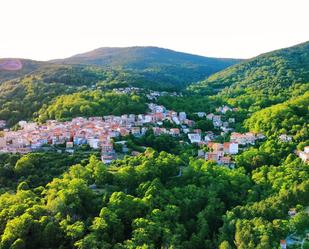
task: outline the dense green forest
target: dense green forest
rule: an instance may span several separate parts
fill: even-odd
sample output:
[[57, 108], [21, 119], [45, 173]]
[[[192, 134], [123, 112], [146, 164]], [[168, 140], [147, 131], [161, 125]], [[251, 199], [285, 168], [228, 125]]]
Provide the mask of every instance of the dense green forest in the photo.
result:
[[[22, 59], [21, 59], [20, 59], [0, 58], [0, 84], [8, 80], [24, 76], [39, 69], [43, 67], [48, 63], [38, 61]], [[22, 67], [20, 70], [6, 70], [2, 67], [1, 66], [2, 62], [4, 64], [11, 61], [19, 63], [21, 63]]]
[[254, 113], [250, 118], [246, 120], [245, 124], [250, 130], [265, 133], [266, 135], [281, 134], [286, 134], [295, 135], [294, 139], [300, 141], [308, 137], [308, 126], [309, 114], [308, 110], [309, 102], [309, 91], [304, 94], [304, 95], [291, 99], [286, 102], [271, 106], [260, 111]]
[[[238, 109], [222, 115], [222, 121], [235, 117], [236, 122], [230, 125], [238, 131], [262, 132], [266, 137], [253, 145], [245, 147], [241, 146], [238, 154], [231, 157], [236, 167], [224, 167], [197, 157], [198, 145], [189, 143], [186, 133], [176, 137], [166, 135], [155, 135], [150, 128], [144, 136], [119, 137], [125, 140], [129, 151], [142, 152], [135, 157], [125, 156], [106, 165], [99, 160], [100, 152], [83, 147], [76, 149], [73, 154], [60, 152], [48, 145], [41, 150], [24, 155], [0, 153], [0, 249], [63, 248], [96, 249], [154, 249], [158, 248], [181, 249], [280, 249], [280, 240], [293, 236], [304, 238], [309, 230], [309, 167], [294, 153], [309, 145], [309, 85], [304, 82], [309, 82], [309, 42], [293, 47], [268, 53], [228, 68], [197, 84], [193, 84], [179, 96], [160, 96], [156, 102], [178, 112], [185, 111], [195, 124], [190, 131], [196, 128], [220, 134], [211, 121], [197, 116], [195, 112], [216, 113], [216, 108], [225, 104]], [[0, 72], [0, 119], [8, 120], [8, 125], [12, 126], [22, 119], [43, 122], [49, 119], [67, 120], [79, 116], [100, 116], [147, 112], [147, 100], [144, 93], [119, 94], [110, 90], [118, 87], [135, 86], [148, 89], [171, 90], [183, 90], [186, 86], [236, 62], [235, 60], [198, 57], [154, 48], [137, 48], [131, 49], [100, 49], [64, 60], [45, 63], [26, 61], [24, 71]], [[282, 141], [279, 136], [283, 134], [291, 136], [291, 141]], [[161, 127], [182, 127], [165, 121]], [[122, 147], [114, 144], [117, 152], [122, 152]], [[294, 209], [297, 215], [289, 215], [289, 209]], [[303, 248], [309, 248], [308, 240]], [[293, 249], [302, 248], [294, 245]], [[204, 66], [211, 62], [211, 66]]]
[[95, 50], [77, 55], [61, 60], [55, 60], [54, 63], [81, 64], [94, 65], [105, 68], [116, 68], [135, 72], [143, 76], [144, 80], [149, 81], [153, 81], [153, 87], [160, 82], [165, 82], [170, 89], [173, 85], [175, 89], [180, 89], [191, 83], [201, 80], [206, 77], [227, 67], [239, 62], [241, 60], [235, 59], [213, 58], [194, 55], [156, 47], [128, 47], [126, 48], [99, 48]]
[[263, 108], [286, 100], [290, 97], [293, 90], [305, 92], [308, 88], [308, 84], [302, 84], [309, 81], [309, 42], [308, 42], [288, 48], [270, 52], [242, 62], [212, 75], [205, 80], [197, 84], [194, 84], [189, 87], [191, 91], [211, 95], [217, 91], [221, 97], [231, 100], [236, 105], [240, 107], [247, 108], [251, 106], [255, 106], [254, 110]]
[[36, 112], [40, 110], [43, 105], [48, 103], [55, 97], [59, 95], [74, 92], [74, 88], [58, 83], [53, 83], [47, 84], [41, 81], [37, 81], [30, 76], [24, 78], [20, 80], [12, 80], [4, 83], [0, 85], [0, 119], [7, 121], [8, 126], [12, 126], [21, 120], [28, 120], [34, 118]]
[[[143, 155], [116, 161], [108, 168], [94, 157], [68, 168], [68, 164], [74, 164], [77, 158], [66, 159], [64, 155], [54, 157], [53, 163], [55, 167], [49, 167], [48, 156], [31, 154], [19, 158], [15, 156], [4, 158], [6, 166], [2, 166], [7, 174], [8, 187], [15, 186], [11, 182], [18, 183], [16, 193], [5, 193], [0, 196], [1, 248], [162, 248], [236, 248], [278, 248], [279, 240], [293, 232], [303, 233], [309, 221], [303, 209], [309, 204], [309, 177], [308, 166], [294, 157], [289, 156], [278, 166], [260, 166], [248, 174], [243, 162], [248, 155], [243, 155], [236, 170], [230, 169], [202, 160], [191, 159], [188, 163], [178, 156], [148, 149]], [[282, 152], [282, 148], [278, 147], [273, 143], [266, 143], [266, 151], [277, 150], [276, 154]], [[289, 218], [287, 213], [290, 207], [297, 207], [298, 213], [295, 217]], [[42, 180], [39, 173], [47, 171], [47, 175]], [[255, 157], [262, 153], [262, 149]], [[178, 175], [181, 168], [182, 174]]]
[[87, 117], [94, 116], [117, 115], [126, 114], [136, 114], [145, 113], [147, 109], [147, 106], [144, 98], [134, 94], [130, 95], [110, 92], [106, 93], [101, 93], [103, 92], [96, 90], [98, 91], [86, 91], [58, 97], [54, 100], [54, 102], [47, 106], [44, 106], [38, 113], [38, 120], [42, 122], [46, 121], [47, 119], [51, 119], [64, 120], [79, 116], [83, 116]]

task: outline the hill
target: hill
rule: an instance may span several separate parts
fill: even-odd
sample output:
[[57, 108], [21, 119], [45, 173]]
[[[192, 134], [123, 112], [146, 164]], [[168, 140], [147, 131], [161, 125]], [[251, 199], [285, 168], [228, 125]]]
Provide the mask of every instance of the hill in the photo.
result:
[[95, 65], [100, 67], [127, 70], [137, 72], [143, 75], [146, 80], [152, 80], [157, 82], [157, 84], [168, 84], [169, 87], [173, 86], [179, 88], [200, 80], [210, 75], [234, 64], [239, 62], [241, 60], [235, 59], [213, 58], [178, 52], [172, 50], [155, 47], [126, 47], [122, 48], [110, 47], [104, 47], [88, 52], [80, 54], [64, 59], [51, 61], [54, 63], [61, 64], [78, 64]]
[[1, 58], [0, 61], [0, 83], [4, 82], [4, 81], [12, 79], [23, 76], [37, 70], [47, 64], [49, 63], [44, 62], [25, 59], [11, 58]]
[[299, 83], [309, 82], [309, 41], [301, 44], [291, 47], [270, 52], [242, 62], [212, 75], [205, 80], [195, 85], [190, 86], [190, 90], [196, 92], [212, 95], [219, 92], [221, 96], [234, 99], [234, 105], [248, 108], [253, 105], [261, 108], [284, 101], [290, 97], [289, 92], [303, 87], [302, 92], [306, 91], [307, 87], [296, 85]]
[[258, 132], [262, 132], [270, 136], [274, 134], [278, 135], [283, 134], [298, 135], [294, 137], [294, 140], [304, 140], [308, 139], [308, 126], [309, 114], [308, 110], [309, 102], [309, 92], [306, 92], [305, 94], [295, 98], [289, 99], [288, 101], [266, 108], [254, 113], [250, 118], [245, 121], [245, 125], [252, 131]]

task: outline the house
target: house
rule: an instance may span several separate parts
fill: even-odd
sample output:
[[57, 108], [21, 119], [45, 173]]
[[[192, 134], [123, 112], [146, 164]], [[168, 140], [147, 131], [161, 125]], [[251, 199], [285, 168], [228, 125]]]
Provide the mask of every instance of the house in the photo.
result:
[[174, 116], [172, 118], [173, 122], [177, 125], [180, 125], [180, 121], [179, 121], [178, 117]]
[[137, 137], [141, 136], [141, 132], [140, 127], [132, 127], [131, 130], [131, 134], [136, 137]]
[[102, 145], [101, 155], [101, 159], [105, 164], [109, 164], [110, 163], [114, 160], [116, 159], [116, 154], [113, 148], [113, 144], [111, 142], [107, 141], [105, 141]]
[[237, 154], [239, 150], [238, 145], [238, 143], [230, 142], [226, 142], [223, 144], [224, 150], [224, 152], [227, 154]]
[[206, 153], [205, 154], [205, 160], [211, 160], [216, 162], [218, 161], [220, 157], [218, 153], [216, 152], [208, 152]]
[[204, 141], [207, 143], [210, 142], [213, 138], [209, 135], [207, 135], [204, 137]]
[[74, 145], [73, 142], [66, 142], [66, 148], [73, 148]]
[[6, 138], [4, 137], [0, 137], [0, 148], [2, 148], [6, 147]]
[[200, 149], [199, 151], [198, 149], [198, 155], [196, 155], [200, 158], [206, 157], [205, 156], [205, 151], [204, 151]]
[[113, 146], [114, 145], [110, 142], [105, 141], [102, 145], [102, 152], [106, 153], [111, 152], [113, 152], [114, 151]]
[[231, 157], [229, 156], [224, 156], [222, 157], [221, 157], [219, 162], [217, 163], [227, 165], [231, 164]]
[[102, 154], [101, 157], [101, 161], [105, 163], [105, 164], [109, 164], [114, 160], [116, 159], [116, 155], [114, 154], [110, 154], [104, 153], [106, 154]]
[[213, 120], [214, 114], [212, 113], [209, 114], [205, 117], [209, 120]]
[[152, 120], [155, 122], [162, 121], [164, 118], [164, 114], [160, 112], [161, 113], [154, 113], [152, 116]]
[[149, 115], [145, 115], [143, 120], [141, 121], [144, 123], [151, 123], [153, 121], [152, 118], [154, 116], [147, 114]]
[[211, 142], [209, 142], [207, 146], [208, 146], [209, 149], [215, 152], [221, 151], [225, 151], [224, 150], [223, 144], [219, 143]]
[[169, 135], [175, 136], [179, 136], [180, 134], [180, 130], [177, 128], [171, 128], [169, 132], [171, 134]]
[[280, 240], [280, 248], [283, 249], [287, 249], [287, 245], [286, 240]]
[[141, 134], [144, 135], [145, 135], [146, 131], [147, 133], [148, 128], [146, 127], [142, 127], [141, 130]]
[[100, 140], [97, 138], [92, 137], [92, 138], [87, 139], [87, 141], [90, 147], [94, 149], [99, 149], [100, 145]]
[[191, 143], [200, 143], [201, 141], [201, 135], [196, 133], [190, 133], [189, 132], [188, 137]]
[[195, 114], [199, 117], [201, 118], [207, 115], [206, 114], [205, 112], [196, 112], [198, 113], [193, 113]]
[[295, 216], [297, 213], [296, 209], [294, 208], [290, 208], [288, 212], [288, 215], [291, 217]]
[[6, 125], [6, 121], [4, 120], [0, 120], [0, 129], [3, 129]]
[[189, 126], [190, 127], [194, 126], [195, 122], [193, 120], [185, 119], [183, 123]]
[[224, 106], [216, 108], [216, 111], [219, 112], [223, 113], [224, 114], [228, 111], [232, 111], [233, 109], [225, 105]]
[[309, 146], [306, 146], [304, 149], [304, 151], [301, 151], [297, 152], [298, 155], [301, 160], [306, 163], [309, 164]]
[[131, 155], [133, 156], [137, 156], [141, 154], [140, 152], [136, 151], [132, 151]]
[[123, 153], [127, 153], [129, 150], [127, 146], [127, 141], [123, 140], [125, 141], [118, 141], [114, 143], [116, 144], [120, 144], [122, 147], [122, 151]]
[[279, 136], [279, 140], [283, 142], [288, 142], [292, 141], [292, 136], [290, 136], [286, 134], [282, 134]]
[[200, 129], [194, 129], [193, 131], [194, 133], [201, 134], [202, 132], [202, 130]]
[[154, 110], [154, 112], [159, 113], [164, 113], [165, 111], [165, 107], [160, 105], [155, 105]]
[[251, 132], [246, 133], [244, 134], [233, 132], [232, 133], [230, 139], [231, 142], [234, 142], [243, 145], [250, 144], [254, 144], [256, 139], [255, 134]]
[[235, 123], [235, 118], [229, 118], [228, 121], [230, 123]]
[[187, 120], [187, 116], [185, 112], [180, 112], [179, 115], [179, 119], [181, 122], [185, 120], [186, 118]]
[[162, 135], [164, 132], [162, 128], [158, 127], [153, 127], [152, 130], [153, 128], [154, 135]]

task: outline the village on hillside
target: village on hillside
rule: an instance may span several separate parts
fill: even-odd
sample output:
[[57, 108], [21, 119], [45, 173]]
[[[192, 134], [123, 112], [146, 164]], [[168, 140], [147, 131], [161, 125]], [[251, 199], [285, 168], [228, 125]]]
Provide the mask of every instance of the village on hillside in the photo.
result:
[[[34, 122], [20, 121], [18, 124], [20, 129], [15, 131], [6, 129], [1, 133], [0, 140], [0, 152], [5, 153], [19, 153], [23, 154], [42, 149], [46, 145], [54, 146], [61, 145], [65, 145], [65, 151], [73, 153], [75, 148], [82, 145], [89, 145], [90, 148], [101, 151], [101, 158], [104, 163], [109, 163], [118, 158], [114, 148], [114, 139], [131, 135], [138, 137], [145, 135], [147, 130], [152, 129], [153, 133], [157, 136], [165, 134], [175, 137], [186, 136], [189, 143], [196, 144], [201, 148], [206, 146], [208, 150], [198, 149], [198, 157], [207, 160], [212, 160], [222, 165], [233, 166], [232, 155], [239, 153], [239, 146], [254, 145], [256, 140], [266, 137], [262, 134], [257, 134], [249, 132], [243, 134], [234, 132], [228, 125], [235, 122], [235, 118], [229, 118], [228, 121], [223, 122], [221, 118], [227, 111], [237, 111], [227, 106], [223, 106], [216, 109], [217, 114], [200, 112], [195, 113], [201, 118], [205, 118], [211, 121], [216, 129], [221, 130], [221, 134], [227, 134], [231, 132], [230, 141], [222, 143], [214, 142], [217, 136], [211, 131], [203, 132], [199, 129], [194, 129], [194, 121], [187, 118], [187, 114], [183, 112], [178, 113], [172, 110], [168, 110], [163, 106], [152, 103], [148, 104], [149, 112], [145, 114], [127, 114], [119, 116], [89, 117], [90, 118], [79, 117], [75, 118], [70, 121], [63, 122], [52, 120], [47, 121], [45, 124], [40, 125]], [[166, 128], [162, 126], [165, 121], [172, 123], [175, 128]], [[156, 97], [158, 93], [152, 92], [148, 98]], [[0, 127], [5, 128], [5, 121], [0, 121]], [[125, 145], [125, 141], [120, 141], [121, 145]], [[137, 155], [138, 153], [133, 151], [131, 155]], [[59, 153], [63, 151], [58, 150]]]

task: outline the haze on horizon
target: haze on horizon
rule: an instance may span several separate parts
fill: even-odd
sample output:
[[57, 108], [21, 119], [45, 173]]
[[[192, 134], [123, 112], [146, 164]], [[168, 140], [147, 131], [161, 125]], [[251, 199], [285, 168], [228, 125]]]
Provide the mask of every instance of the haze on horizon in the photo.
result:
[[47, 60], [67, 57], [101, 47], [152, 46], [164, 47], [178, 51], [214, 57], [249, 58], [268, 51], [294, 45], [309, 40], [308, 24], [309, 20], [308, 10], [309, 4], [308, 0], [237, 0], [233, 1], [227, 0], [187, 0], [164, 0], [115, 0], [111, 1], [103, 0], [65, 0], [47, 0], [43, 1], [33, 0], [7, 0], [0, 3], [1, 40], [0, 45], [0, 58], [7, 57], [29, 58], [39, 60]]

